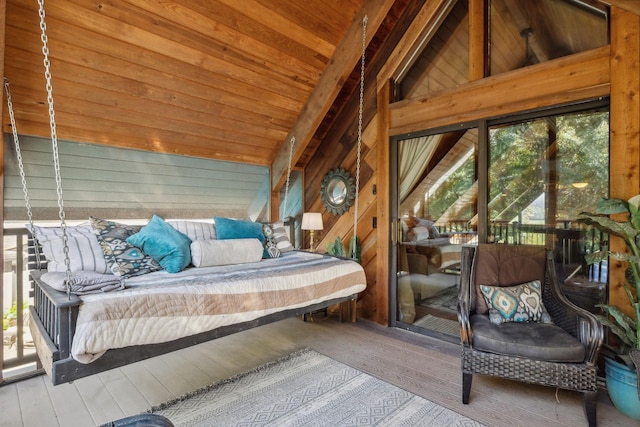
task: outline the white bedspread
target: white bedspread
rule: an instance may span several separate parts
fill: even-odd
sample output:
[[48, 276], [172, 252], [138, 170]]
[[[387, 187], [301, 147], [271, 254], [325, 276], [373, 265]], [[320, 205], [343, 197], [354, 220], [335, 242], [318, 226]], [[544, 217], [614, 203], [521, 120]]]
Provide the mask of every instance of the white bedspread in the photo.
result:
[[162, 271], [126, 279], [127, 289], [117, 292], [82, 296], [72, 348], [73, 358], [82, 363], [91, 363], [109, 349], [165, 342], [232, 324], [248, 321], [282, 310], [302, 307], [332, 299], [357, 294], [366, 288], [366, 279], [363, 268], [356, 262], [305, 252], [289, 252], [279, 258], [263, 260], [257, 263], [203, 268], [189, 268], [175, 275]]

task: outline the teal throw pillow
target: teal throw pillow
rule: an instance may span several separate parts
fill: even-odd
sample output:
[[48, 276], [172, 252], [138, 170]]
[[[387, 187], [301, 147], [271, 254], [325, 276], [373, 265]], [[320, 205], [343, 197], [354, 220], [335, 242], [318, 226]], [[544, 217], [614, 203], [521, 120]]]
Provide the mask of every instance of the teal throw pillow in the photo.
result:
[[223, 217], [214, 217], [214, 221], [216, 230], [217, 238], [221, 240], [251, 238], [257, 238], [265, 248], [263, 252], [263, 258], [271, 258], [265, 246], [266, 240], [263, 230], [263, 224], [250, 221], [237, 220]]
[[191, 254], [190, 249], [191, 239], [164, 221], [161, 217], [154, 215], [147, 225], [141, 228], [139, 232], [130, 236], [125, 241], [139, 248], [159, 263], [161, 267], [170, 273], [176, 273], [181, 271], [189, 265], [191, 261]]

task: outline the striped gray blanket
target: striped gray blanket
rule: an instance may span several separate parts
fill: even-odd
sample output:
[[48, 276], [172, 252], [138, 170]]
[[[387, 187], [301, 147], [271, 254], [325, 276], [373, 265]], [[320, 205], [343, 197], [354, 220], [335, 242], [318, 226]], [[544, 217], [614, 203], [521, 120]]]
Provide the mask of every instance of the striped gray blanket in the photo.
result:
[[165, 342], [226, 326], [256, 319], [275, 312], [302, 307], [362, 292], [366, 287], [366, 279], [363, 268], [356, 262], [312, 253], [298, 251], [286, 253], [281, 258], [267, 259], [254, 263], [204, 268], [189, 268], [179, 273], [172, 274], [162, 271], [126, 279], [126, 289], [118, 292], [82, 296], [72, 347], [73, 358], [82, 363], [90, 363], [110, 349]]

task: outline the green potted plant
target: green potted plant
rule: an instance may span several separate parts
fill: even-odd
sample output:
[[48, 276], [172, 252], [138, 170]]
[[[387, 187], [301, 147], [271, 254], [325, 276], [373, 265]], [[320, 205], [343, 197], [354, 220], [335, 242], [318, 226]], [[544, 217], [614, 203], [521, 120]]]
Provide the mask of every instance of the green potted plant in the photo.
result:
[[[619, 343], [616, 347], [614, 357], [624, 362], [623, 366], [607, 357], [607, 388], [614, 403], [623, 413], [640, 420], [640, 381], [637, 376], [640, 371], [640, 304], [638, 298], [640, 294], [640, 195], [636, 195], [627, 201], [620, 199], [600, 199], [595, 213], [582, 212], [579, 216], [577, 221], [593, 226], [603, 232], [620, 237], [625, 241], [629, 253], [615, 252], [607, 249], [588, 254], [585, 261], [590, 264], [611, 258], [628, 263], [628, 268], [625, 275], [627, 280], [623, 285], [635, 318], [630, 317], [615, 305], [605, 304], [597, 305], [602, 308], [607, 316], [600, 316], [600, 320], [618, 337]], [[616, 403], [620, 396], [614, 396], [613, 389], [617, 390], [617, 386], [609, 382], [618, 379], [625, 381], [629, 378], [617, 368], [626, 366], [634, 376], [636, 394], [625, 391], [622, 395], [633, 395], [636, 400], [628, 404], [628, 409], [625, 402]], [[617, 214], [626, 214], [625, 220], [617, 221], [608, 216]]]

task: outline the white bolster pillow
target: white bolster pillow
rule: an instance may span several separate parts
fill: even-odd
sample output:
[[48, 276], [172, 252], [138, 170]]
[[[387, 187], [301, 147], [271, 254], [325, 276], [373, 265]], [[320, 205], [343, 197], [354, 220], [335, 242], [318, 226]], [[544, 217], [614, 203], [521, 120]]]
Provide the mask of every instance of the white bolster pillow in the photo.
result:
[[245, 239], [211, 240], [194, 240], [191, 244], [191, 262], [196, 267], [207, 267], [232, 264], [238, 264], [256, 262], [261, 261], [263, 254], [263, 247], [261, 242], [255, 238], [247, 238]]

